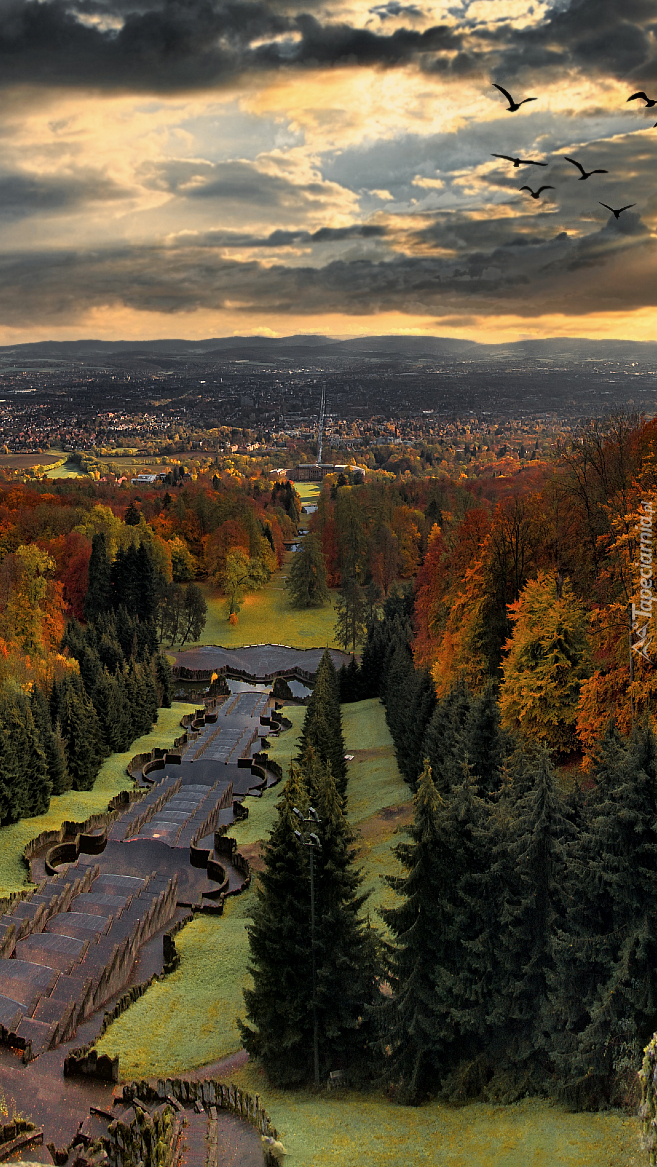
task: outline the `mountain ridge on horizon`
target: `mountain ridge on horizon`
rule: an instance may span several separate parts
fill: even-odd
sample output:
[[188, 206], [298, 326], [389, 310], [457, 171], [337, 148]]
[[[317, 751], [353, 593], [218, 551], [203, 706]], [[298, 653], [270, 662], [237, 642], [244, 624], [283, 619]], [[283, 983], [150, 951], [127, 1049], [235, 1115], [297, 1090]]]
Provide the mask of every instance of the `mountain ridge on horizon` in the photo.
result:
[[467, 353], [482, 359], [503, 355], [537, 357], [567, 356], [582, 359], [612, 359], [623, 356], [626, 360], [633, 350], [638, 356], [657, 358], [657, 341], [636, 341], [614, 338], [602, 340], [583, 337], [553, 337], [494, 343], [450, 337], [400, 334], [367, 335], [343, 339], [312, 333], [277, 337], [249, 336], [211, 337], [199, 340], [174, 339], [111, 341], [88, 338], [71, 341], [39, 341], [0, 346], [0, 354], [59, 359], [65, 357], [82, 359], [84, 354], [100, 354], [123, 356], [151, 353], [174, 357], [186, 353], [219, 358], [234, 354], [233, 359], [250, 359], [242, 354], [250, 352], [256, 361], [267, 354], [279, 358], [289, 351], [291, 355], [362, 356], [421, 358], [426, 357], [456, 357]]

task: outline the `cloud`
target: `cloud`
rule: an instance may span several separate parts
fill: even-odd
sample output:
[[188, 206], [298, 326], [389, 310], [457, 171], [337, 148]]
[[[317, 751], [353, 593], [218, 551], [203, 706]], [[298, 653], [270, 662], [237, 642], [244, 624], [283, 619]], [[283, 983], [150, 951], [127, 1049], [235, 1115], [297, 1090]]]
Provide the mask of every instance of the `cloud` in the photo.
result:
[[64, 176], [36, 176], [24, 174], [0, 174], [0, 220], [14, 221], [38, 215], [49, 215], [73, 210], [91, 202], [108, 202], [128, 198], [130, 193], [101, 173], [86, 171]]
[[[227, 241], [216, 236], [217, 249], [183, 240], [167, 247], [108, 248], [94, 252], [38, 252], [7, 256], [0, 262], [0, 315], [6, 326], [23, 326], [31, 321], [69, 321], [96, 308], [122, 306], [137, 312], [186, 313], [202, 310], [231, 310], [258, 315], [264, 323], [269, 315], [316, 315], [324, 313], [371, 316], [392, 311], [416, 315], [475, 314], [494, 317], [509, 315], [535, 317], [555, 312], [576, 316], [657, 305], [657, 241], [634, 220], [629, 232], [606, 224], [584, 239], [573, 239], [562, 231], [545, 238], [509, 237], [499, 245], [463, 253], [413, 254], [410, 249], [383, 261], [369, 258], [341, 259], [314, 266], [227, 259], [220, 251]], [[271, 240], [271, 246], [284, 246], [300, 237], [283, 231]], [[321, 240], [322, 231], [310, 234], [310, 243]], [[262, 246], [262, 240], [247, 238], [248, 245]]]
[[394, 66], [428, 55], [450, 54], [459, 47], [460, 37], [447, 25], [419, 31], [400, 27], [387, 36], [343, 23], [321, 23], [308, 12], [296, 15], [282, 13], [258, 0], [154, 0], [132, 5], [115, 0], [108, 6], [89, 0], [74, 5], [71, 0], [0, 0], [0, 83], [93, 88], [164, 93], [200, 89], [233, 83], [245, 73], [298, 66], [320, 68], [342, 64]]

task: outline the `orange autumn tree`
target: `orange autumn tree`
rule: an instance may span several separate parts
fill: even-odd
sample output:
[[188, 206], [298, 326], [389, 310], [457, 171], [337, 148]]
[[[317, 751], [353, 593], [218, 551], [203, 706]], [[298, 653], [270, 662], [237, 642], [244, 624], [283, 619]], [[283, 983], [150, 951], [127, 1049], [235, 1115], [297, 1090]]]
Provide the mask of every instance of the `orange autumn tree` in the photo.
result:
[[504, 646], [507, 655], [502, 664], [503, 678], [500, 693], [500, 709], [503, 727], [518, 733], [527, 740], [544, 746], [556, 755], [565, 755], [576, 749], [578, 744], [576, 730], [581, 686], [591, 671], [588, 635], [589, 618], [584, 606], [576, 597], [569, 582], [554, 571], [541, 571], [536, 578], [527, 583], [516, 602], [509, 605], [509, 614], [514, 626], [512, 635]]
[[639, 652], [633, 652], [630, 668], [629, 623], [631, 606], [640, 609], [640, 549], [638, 533], [640, 501], [648, 501], [657, 517], [657, 490], [641, 489], [637, 484], [630, 502], [630, 510], [610, 520], [611, 533], [607, 543], [604, 567], [599, 576], [609, 599], [594, 609], [591, 626], [595, 671], [582, 686], [578, 717], [578, 735], [586, 753], [590, 755], [612, 717], [621, 733], [630, 734], [635, 719], [647, 716], [656, 729], [654, 711], [657, 706], [657, 669], [654, 662], [657, 647], [654, 643], [648, 654], [653, 660], [644, 658]]

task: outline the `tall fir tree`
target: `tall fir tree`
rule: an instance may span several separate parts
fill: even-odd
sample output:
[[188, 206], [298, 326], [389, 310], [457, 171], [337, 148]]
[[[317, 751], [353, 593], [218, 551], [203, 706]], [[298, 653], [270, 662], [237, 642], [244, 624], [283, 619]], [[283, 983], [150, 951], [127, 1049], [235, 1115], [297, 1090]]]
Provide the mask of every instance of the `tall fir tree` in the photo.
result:
[[111, 567], [108, 555], [105, 534], [101, 532], [93, 536], [91, 556], [89, 563], [88, 586], [84, 601], [84, 618], [88, 621], [101, 617], [108, 611], [111, 601]]
[[471, 698], [464, 681], [459, 681], [436, 705], [426, 729], [423, 745], [423, 751], [429, 762], [437, 788], [443, 793], [447, 793], [452, 783], [458, 780], [463, 753], [462, 735], [471, 708]]
[[394, 850], [405, 872], [402, 876], [387, 876], [386, 881], [400, 897], [400, 904], [382, 910], [382, 916], [395, 941], [388, 949], [388, 978], [393, 994], [380, 1009], [382, 1043], [386, 1050], [384, 1077], [393, 1088], [399, 1101], [417, 1105], [437, 1090], [446, 1067], [446, 1049], [443, 1008], [436, 992], [436, 976], [444, 961], [447, 946], [452, 944], [452, 917], [447, 905], [454, 886], [453, 848], [440, 826], [441, 799], [428, 764], [422, 770], [414, 800], [414, 822], [408, 829], [410, 842], [400, 843]]
[[42, 690], [35, 683], [30, 696], [30, 706], [35, 726], [39, 734], [45, 755], [52, 795], [60, 795], [70, 788], [70, 778], [67, 771], [65, 750], [58, 722], [53, 729], [51, 718], [49, 704]]
[[[279, 1085], [296, 1085], [312, 1080], [314, 1016], [317, 1020], [320, 1079], [325, 1080], [330, 1070], [340, 1068], [360, 1079], [368, 1066], [372, 1036], [367, 1014], [377, 992], [377, 956], [373, 935], [360, 916], [365, 897], [359, 892], [360, 876], [354, 868], [353, 836], [342, 810], [342, 803], [328, 767], [309, 756], [306, 762], [307, 777], [293, 765], [278, 810], [278, 817], [264, 850], [265, 868], [259, 879], [249, 941], [254, 988], [244, 992], [248, 1023], [240, 1022], [243, 1043], [248, 1051], [261, 1059], [269, 1079]], [[293, 808], [305, 813], [310, 805], [311, 789], [318, 818], [315, 829], [321, 843], [315, 854], [315, 991], [313, 995], [308, 848], [295, 835], [300, 825]]]
[[311, 533], [304, 540], [300, 550], [293, 556], [286, 585], [292, 606], [298, 609], [325, 606], [331, 599], [326, 580], [326, 569], [319, 539]]
[[556, 971], [553, 980], [554, 1008], [566, 1023], [554, 1039], [563, 1095], [574, 1105], [608, 1104], [614, 1079], [631, 1076], [640, 1060], [641, 1051], [654, 1030], [657, 995], [657, 940], [653, 907], [657, 893], [657, 790], [654, 737], [648, 727], [640, 727], [630, 739], [622, 739], [611, 726], [599, 748], [594, 774], [597, 787], [589, 794], [584, 827], [578, 844], [570, 848], [567, 888], [567, 916], [555, 942]]
[[533, 784], [511, 804], [507, 827], [498, 838], [492, 870], [497, 883], [500, 906], [499, 932], [496, 961], [499, 972], [496, 989], [491, 1000], [490, 1022], [493, 1029], [503, 1031], [506, 1066], [520, 1096], [545, 1088], [554, 1016], [550, 985], [554, 966], [553, 939], [564, 919], [563, 888], [567, 840], [574, 834], [564, 812], [563, 801], [556, 791], [552, 764], [546, 751], [541, 751], [536, 762]]
[[14, 822], [23, 817], [30, 817], [48, 810], [51, 788], [46, 758], [38, 731], [32, 716], [29, 697], [17, 686], [5, 686], [0, 696], [0, 824], [5, 825]]
[[55, 718], [59, 723], [66, 750], [67, 767], [71, 780], [72, 789], [89, 791], [92, 787], [104, 754], [102, 734], [97, 714], [79, 678], [75, 677], [66, 677], [53, 693], [55, 700]]
[[462, 752], [467, 758], [478, 781], [479, 793], [483, 795], [492, 793], [500, 789], [502, 769], [511, 747], [509, 736], [501, 728], [495, 681], [488, 681], [480, 695], [473, 697], [463, 725], [462, 738]]
[[298, 761], [303, 760], [310, 749], [320, 760], [329, 762], [341, 795], [346, 796], [347, 770], [340, 704], [339, 682], [328, 648], [323, 654], [315, 676], [315, 684], [307, 707], [299, 742]]

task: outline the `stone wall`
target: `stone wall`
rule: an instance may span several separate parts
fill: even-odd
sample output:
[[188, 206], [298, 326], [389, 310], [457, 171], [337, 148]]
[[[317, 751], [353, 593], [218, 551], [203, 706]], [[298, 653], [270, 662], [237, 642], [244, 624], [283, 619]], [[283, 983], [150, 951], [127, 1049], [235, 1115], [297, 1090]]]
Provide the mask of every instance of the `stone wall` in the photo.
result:
[[152, 1086], [146, 1081], [135, 1081], [123, 1087], [123, 1100], [127, 1103], [137, 1100], [143, 1100], [148, 1103], [173, 1099], [185, 1106], [198, 1102], [206, 1109], [212, 1106], [229, 1111], [252, 1124], [263, 1135], [278, 1139], [278, 1134], [260, 1101], [259, 1095], [242, 1090], [234, 1084], [225, 1084], [217, 1079], [191, 1080], [176, 1078], [158, 1080], [156, 1086]]
[[44, 849], [61, 843], [68, 838], [85, 835], [107, 828], [126, 811], [132, 802], [140, 800], [146, 791], [140, 790], [122, 791], [109, 802], [107, 812], [92, 815], [82, 823], [65, 820], [57, 830], [44, 831], [30, 840], [23, 850], [22, 857], [31, 878], [31, 860]]

